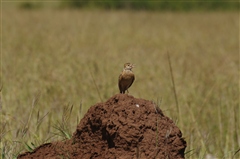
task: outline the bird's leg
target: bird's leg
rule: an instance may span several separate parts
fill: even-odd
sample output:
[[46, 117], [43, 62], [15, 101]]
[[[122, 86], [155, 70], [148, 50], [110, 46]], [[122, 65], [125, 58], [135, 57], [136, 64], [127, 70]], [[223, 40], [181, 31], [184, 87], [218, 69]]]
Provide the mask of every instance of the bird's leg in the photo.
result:
[[129, 92], [127, 88], [127, 90], [127, 95]]

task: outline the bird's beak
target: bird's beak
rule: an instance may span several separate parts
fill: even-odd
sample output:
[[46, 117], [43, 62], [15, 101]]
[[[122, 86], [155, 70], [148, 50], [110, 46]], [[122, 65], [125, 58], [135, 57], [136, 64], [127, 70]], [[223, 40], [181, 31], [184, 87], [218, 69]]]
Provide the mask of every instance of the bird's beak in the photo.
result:
[[130, 66], [133, 68], [136, 66], [133, 64]]

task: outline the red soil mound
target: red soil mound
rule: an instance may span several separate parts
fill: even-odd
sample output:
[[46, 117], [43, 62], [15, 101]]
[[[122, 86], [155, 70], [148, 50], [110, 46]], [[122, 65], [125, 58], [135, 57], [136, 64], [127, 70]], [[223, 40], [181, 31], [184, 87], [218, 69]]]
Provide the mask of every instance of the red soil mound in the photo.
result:
[[45, 144], [37, 148], [32, 152], [27, 152], [19, 155], [17, 159], [31, 159], [29, 158], [40, 159], [44, 158], [53, 159], [67, 158], [76, 159], [88, 159], [92, 158], [105, 159], [124, 159], [139, 158], [144, 159], [146, 158], [151, 159], [155, 158], [164, 159], [184, 159], [184, 151], [186, 147], [186, 143], [182, 137], [181, 131], [179, 129], [168, 117], [164, 116], [162, 112], [153, 102], [142, 99], [137, 99], [126, 94], [117, 94], [109, 99], [107, 102], [97, 104], [91, 107], [85, 115], [78, 126], [76, 131], [73, 135], [72, 139], [61, 142], [57, 142]]

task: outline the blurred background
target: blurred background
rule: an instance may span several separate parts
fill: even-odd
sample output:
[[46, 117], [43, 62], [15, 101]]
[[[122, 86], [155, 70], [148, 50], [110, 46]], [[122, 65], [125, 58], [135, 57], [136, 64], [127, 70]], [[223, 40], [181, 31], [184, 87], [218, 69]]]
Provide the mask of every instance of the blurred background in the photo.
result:
[[103, 102], [119, 92], [117, 84], [119, 75], [123, 68], [124, 63], [129, 62], [136, 64], [134, 71], [136, 79], [129, 91], [129, 95], [153, 101], [158, 104], [165, 114], [173, 120], [180, 129], [187, 142], [186, 157], [191, 159], [202, 158], [240, 158], [240, 119], [239, 96], [239, 1], [216, 0], [210, 1], [150, 1], [146, 0], [132, 1], [119, 1], [115, 0], [99, 1], [90, 0], [86, 1], [17, 1], [1, 1], [1, 80], [0, 131], [1, 145], [0, 150], [1, 158], [16, 158], [19, 153], [30, 151], [44, 143], [71, 138], [80, 120], [91, 106], [99, 102]]
[[209, 10], [213, 11], [220, 10], [238, 10], [239, 8], [239, 2], [237, 1], [215, 0], [206, 2], [207, 1], [198, 1], [194, 0], [190, 1], [170, 1], [166, 0], [156, 1], [141, 0], [135, 1], [129, 0], [125, 1], [111, 0], [105, 0], [101, 1], [91, 0], [86, 1], [84, 0], [69, 1], [63, 0], [57, 0], [52, 2], [44, 1], [40, 2], [36, 0], [30, 0], [22, 2], [22, 1], [18, 2], [16, 1], [13, 2], [18, 6], [22, 8], [29, 9], [41, 8], [46, 7], [79, 8], [90, 8], [113, 9], [125, 9], [138, 10], [161, 11], [182, 11], [205, 10]]

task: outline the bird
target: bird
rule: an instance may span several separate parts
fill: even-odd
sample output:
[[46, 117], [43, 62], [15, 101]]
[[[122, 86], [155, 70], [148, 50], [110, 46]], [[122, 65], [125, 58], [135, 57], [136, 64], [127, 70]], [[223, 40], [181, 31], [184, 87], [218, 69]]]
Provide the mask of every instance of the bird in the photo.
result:
[[122, 73], [119, 75], [118, 84], [119, 90], [121, 94], [124, 94], [126, 90], [128, 94], [128, 89], [133, 83], [135, 79], [135, 78], [134, 74], [132, 70], [134, 67], [134, 65], [130, 63], [125, 63], [124, 66]]

